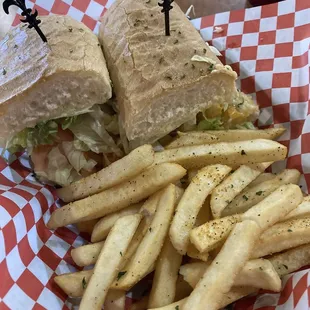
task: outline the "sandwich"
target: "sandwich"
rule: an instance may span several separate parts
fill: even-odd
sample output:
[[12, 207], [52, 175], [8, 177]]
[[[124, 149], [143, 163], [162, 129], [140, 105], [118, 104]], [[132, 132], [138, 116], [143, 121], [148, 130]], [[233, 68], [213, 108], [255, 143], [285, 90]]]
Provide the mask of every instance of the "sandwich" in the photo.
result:
[[252, 127], [252, 121], [258, 117], [258, 107], [251, 98], [238, 91], [235, 84], [237, 74], [228, 66], [223, 65], [211, 50], [175, 2], [170, 13], [170, 36], [165, 36], [164, 18], [157, 0], [116, 0], [103, 17], [99, 35], [116, 95], [120, 116], [120, 120], [129, 144], [133, 147], [146, 143], [153, 143], [161, 139], [178, 128], [183, 130], [208, 129], [218, 129], [242, 127]]
[[98, 39], [86, 26], [68, 17], [55, 15], [42, 18], [41, 28], [49, 43], [43, 43], [36, 32], [21, 25], [11, 30], [0, 43], [0, 121], [1, 125], [0, 142], [4, 154], [27, 150], [35, 174], [40, 181], [65, 186], [101, 169], [143, 143], [161, 147], [170, 141], [177, 131], [241, 128], [253, 128], [252, 122], [258, 117], [258, 107], [250, 97], [237, 90], [236, 81], [237, 75], [230, 66], [222, 64], [175, 3], [170, 13], [171, 36], [165, 36], [164, 17], [156, 0], [117, 0], [103, 17]]
[[0, 146], [12, 153], [26, 149], [30, 155], [34, 170], [39, 179], [53, 184], [66, 185], [101, 168], [104, 164], [104, 155], [107, 160], [122, 157], [122, 152], [114, 138], [118, 133], [118, 127], [117, 118], [111, 104], [107, 103], [112, 96], [112, 90], [110, 78], [98, 39], [84, 24], [76, 21], [70, 17], [53, 15], [41, 18], [42, 22], [40, 26], [47, 38], [48, 44], [44, 43], [34, 30], [28, 28], [24, 25], [20, 25], [9, 32], [0, 43]]

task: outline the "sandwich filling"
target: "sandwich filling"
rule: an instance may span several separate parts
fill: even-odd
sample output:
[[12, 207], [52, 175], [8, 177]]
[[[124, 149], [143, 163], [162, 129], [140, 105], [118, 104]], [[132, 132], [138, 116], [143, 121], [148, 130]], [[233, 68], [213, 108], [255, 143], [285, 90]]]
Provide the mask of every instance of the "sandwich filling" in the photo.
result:
[[[5, 149], [12, 154], [26, 149], [31, 158], [32, 165], [36, 175], [42, 182], [64, 186], [76, 181], [107, 166], [127, 153], [133, 148], [128, 140], [115, 111], [115, 106], [111, 100], [108, 104], [93, 106], [88, 113], [38, 123], [34, 128], [26, 128], [8, 141]], [[197, 114], [195, 118], [185, 123], [174, 131], [161, 138], [154, 145], [158, 151], [172, 141], [175, 136], [176, 131], [210, 130], [233, 129], [255, 129], [253, 124], [258, 114], [258, 109], [249, 96], [239, 92], [232, 104], [212, 105], [206, 110]]]

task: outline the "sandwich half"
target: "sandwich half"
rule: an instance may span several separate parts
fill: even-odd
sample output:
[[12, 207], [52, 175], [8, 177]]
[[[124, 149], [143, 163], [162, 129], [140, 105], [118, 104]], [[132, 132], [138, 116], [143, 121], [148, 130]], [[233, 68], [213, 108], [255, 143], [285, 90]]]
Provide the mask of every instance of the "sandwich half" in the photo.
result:
[[170, 13], [170, 20], [171, 36], [165, 36], [164, 16], [161, 11], [157, 0], [116, 0], [111, 7], [103, 17], [99, 35], [116, 95], [122, 124], [126, 136], [132, 147], [146, 143], [153, 143], [181, 126], [191, 129], [214, 129], [235, 128], [239, 126], [247, 126], [249, 121], [255, 120], [258, 115], [258, 107], [250, 98], [237, 90], [235, 83], [237, 75], [229, 66], [224, 66], [213, 53], [175, 2]]
[[94, 171], [102, 166], [103, 155], [120, 157], [122, 153], [112, 137], [118, 133], [117, 117], [108, 111], [112, 109], [107, 105], [101, 106], [112, 97], [112, 89], [109, 75], [104, 57], [97, 37], [83, 24], [67, 16], [55, 16], [41, 17], [42, 22], [40, 26], [47, 38], [48, 43], [43, 43], [41, 39], [33, 29], [28, 29], [26, 25], [20, 25], [9, 32], [0, 43], [0, 146], [13, 153], [20, 150], [27, 149], [31, 157], [35, 172], [39, 177], [57, 184], [66, 185]]

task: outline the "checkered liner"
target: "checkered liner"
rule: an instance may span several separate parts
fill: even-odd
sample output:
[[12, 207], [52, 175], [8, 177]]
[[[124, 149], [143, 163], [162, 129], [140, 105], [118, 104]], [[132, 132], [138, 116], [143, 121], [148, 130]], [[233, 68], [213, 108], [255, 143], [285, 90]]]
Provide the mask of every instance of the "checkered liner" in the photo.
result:
[[[286, 167], [299, 169], [303, 174], [301, 181], [302, 189], [307, 193], [310, 189], [310, 121], [309, 82], [310, 2], [303, 0], [289, 0], [272, 5], [218, 14], [196, 19], [192, 21], [205, 40], [219, 49], [223, 55], [222, 60], [229, 64], [239, 73], [241, 90], [255, 96], [261, 108], [261, 114], [258, 123], [260, 127], [283, 126], [287, 128], [286, 134], [280, 139], [289, 149], [288, 159], [273, 166], [272, 171], [278, 171]], [[63, 292], [54, 284], [53, 279], [55, 275], [76, 270], [70, 256], [71, 249], [81, 245], [84, 240], [73, 227], [61, 228], [52, 233], [44, 226], [56, 206], [52, 188], [38, 184], [34, 179], [26, 155], [18, 154], [10, 157], [8, 165], [0, 159], [0, 310], [9, 309], [70, 309], [74, 306]], [[281, 294], [266, 293], [246, 298], [236, 303], [234, 309], [241, 310], [308, 309], [310, 304], [309, 270], [305, 269], [285, 278]], [[97, 33], [99, 25], [98, 21], [114, 0], [32, 0], [26, 2], [27, 7], [36, 8], [41, 15], [51, 14], [67, 14], [84, 23]], [[214, 26], [222, 27], [223, 31], [219, 33], [214, 33]], [[15, 26], [19, 20], [18, 14], [13, 22]]]

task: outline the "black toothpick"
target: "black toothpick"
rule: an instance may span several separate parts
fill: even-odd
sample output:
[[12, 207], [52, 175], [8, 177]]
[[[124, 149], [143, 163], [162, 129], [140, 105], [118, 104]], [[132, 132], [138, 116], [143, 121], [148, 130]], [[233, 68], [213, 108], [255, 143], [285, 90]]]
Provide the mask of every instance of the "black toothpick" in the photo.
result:
[[163, 0], [163, 2], [162, 3], [158, 3], [159, 7], [160, 6], [164, 8], [160, 11], [163, 12], [165, 15], [165, 32], [166, 36], [170, 36], [170, 27], [169, 12], [173, 7], [172, 8], [171, 3], [175, 0]]
[[33, 14], [31, 9], [27, 9], [25, 4], [25, 0], [5, 0], [3, 3], [3, 9], [6, 14], [9, 14], [9, 7], [13, 5], [19, 7], [22, 11], [21, 15], [25, 17], [25, 19], [21, 19], [21, 22], [25, 23], [29, 23], [28, 27], [29, 29], [34, 28], [40, 36], [43, 41], [43, 42], [47, 42], [47, 40], [45, 36], [41, 30], [38, 25], [42, 22], [38, 18], [37, 20], [38, 12], [36, 9]]

